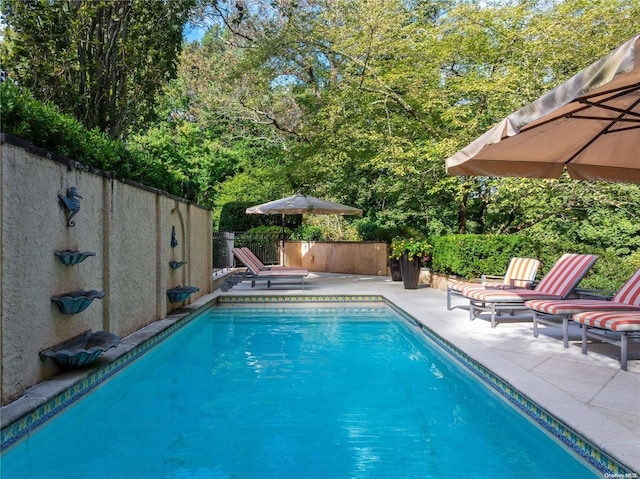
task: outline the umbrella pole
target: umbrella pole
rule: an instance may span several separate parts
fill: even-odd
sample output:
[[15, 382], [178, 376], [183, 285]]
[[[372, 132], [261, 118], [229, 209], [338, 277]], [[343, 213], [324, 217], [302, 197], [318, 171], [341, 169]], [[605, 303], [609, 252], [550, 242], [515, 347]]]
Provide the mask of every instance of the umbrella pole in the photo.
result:
[[285, 216], [282, 212], [281, 219], [282, 228], [281, 235], [282, 248], [281, 255], [281, 260], [280, 264], [285, 266], [285, 250], [284, 252], [285, 246]]

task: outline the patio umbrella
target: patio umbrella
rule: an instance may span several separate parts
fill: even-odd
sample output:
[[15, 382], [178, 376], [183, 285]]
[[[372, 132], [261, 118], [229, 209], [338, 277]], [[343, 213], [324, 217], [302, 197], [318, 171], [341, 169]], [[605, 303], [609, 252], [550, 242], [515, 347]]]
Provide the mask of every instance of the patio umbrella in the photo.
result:
[[246, 213], [249, 214], [323, 214], [354, 215], [361, 216], [362, 210], [352, 207], [302, 194], [296, 194], [296, 195], [247, 208]]
[[446, 160], [447, 172], [452, 175], [509, 176], [540, 178], [558, 178], [565, 168], [573, 179], [640, 183], [640, 33], [610, 54], [583, 70], [566, 82], [545, 94], [537, 100], [508, 116], [493, 128]]
[[316, 214], [329, 215], [329, 214], [362, 216], [362, 210], [352, 207], [306, 195], [299, 194], [250, 207], [245, 210], [247, 214], [282, 214], [282, 241], [284, 250], [284, 214]]

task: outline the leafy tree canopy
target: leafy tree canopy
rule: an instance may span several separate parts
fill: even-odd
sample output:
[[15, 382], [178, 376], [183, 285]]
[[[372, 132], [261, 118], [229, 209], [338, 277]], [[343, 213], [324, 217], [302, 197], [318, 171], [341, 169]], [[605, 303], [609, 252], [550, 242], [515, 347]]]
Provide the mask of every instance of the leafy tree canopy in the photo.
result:
[[89, 129], [96, 127], [114, 138], [125, 137], [129, 128], [145, 125], [153, 111], [156, 95], [164, 83], [175, 76], [178, 57], [182, 46], [182, 29], [196, 0], [96, 0], [88, 1], [66, 0], [2, 0], [3, 19], [6, 24], [2, 68], [8, 70], [12, 79], [32, 91], [36, 97], [44, 102], [52, 101], [65, 112], [73, 114]]
[[[217, 222], [223, 205], [234, 202], [259, 203], [301, 191], [359, 207], [365, 211], [363, 219], [346, 218], [369, 236], [388, 237], [391, 231], [433, 236], [455, 233], [517, 234], [605, 247], [619, 255], [631, 255], [640, 247], [640, 186], [633, 185], [509, 178], [448, 177], [443, 160], [506, 116], [561, 83], [638, 32], [640, 4], [637, 0], [512, 0], [492, 2], [441, 0], [231, 0], [89, 2], [4, 0], [3, 8], [8, 20], [5, 48], [10, 75], [43, 99], [50, 99], [91, 127], [98, 126], [115, 134], [129, 128], [128, 149], [147, 153], [179, 180], [182, 188], [203, 204], [213, 206]], [[202, 41], [181, 45], [177, 38], [187, 15], [209, 29]], [[127, 55], [113, 58], [116, 83], [99, 83], [110, 39]], [[89, 93], [102, 91], [109, 100], [98, 108], [88, 104]], [[107, 112], [101, 123], [88, 119], [96, 111]], [[101, 30], [101, 26], [112, 26], [113, 38]], [[127, 21], [127, 35], [118, 29]]]
[[[444, 170], [444, 159], [509, 114], [564, 81], [635, 34], [640, 21], [640, 3], [621, 1], [516, 1], [489, 3], [434, 1], [369, 0], [365, 1], [318, 0], [269, 2], [256, 0], [211, 2], [202, 12], [213, 26], [200, 49], [213, 41], [222, 60], [207, 67], [207, 82], [192, 81], [225, 101], [227, 111], [240, 118], [249, 118], [257, 125], [270, 126], [280, 151], [277, 163], [255, 159], [248, 169], [222, 183], [226, 201], [244, 191], [227, 186], [248, 181], [256, 175], [274, 176], [286, 180], [274, 183], [274, 190], [255, 200], [262, 200], [301, 189], [358, 206], [368, 213], [365, 221], [389, 228], [408, 228], [430, 235], [454, 233], [518, 233], [532, 235], [570, 237], [576, 241], [603, 241], [622, 253], [626, 248], [615, 244], [613, 231], [604, 218], [624, 218], [619, 224], [627, 245], [637, 242], [638, 186], [580, 182], [502, 178], [448, 177]], [[594, 231], [612, 232], [607, 240]]]

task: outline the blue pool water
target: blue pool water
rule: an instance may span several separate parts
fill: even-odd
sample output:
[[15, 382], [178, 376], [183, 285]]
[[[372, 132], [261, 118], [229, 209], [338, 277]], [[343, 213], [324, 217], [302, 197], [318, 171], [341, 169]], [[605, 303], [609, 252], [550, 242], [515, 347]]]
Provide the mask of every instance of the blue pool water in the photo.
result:
[[282, 478], [378, 478], [385, 479], [463, 477], [484, 478], [579, 478], [602, 477], [443, 354], [388, 307], [303, 308], [247, 307], [223, 307], [212, 308], [3, 453], [0, 468], [2, 478]]

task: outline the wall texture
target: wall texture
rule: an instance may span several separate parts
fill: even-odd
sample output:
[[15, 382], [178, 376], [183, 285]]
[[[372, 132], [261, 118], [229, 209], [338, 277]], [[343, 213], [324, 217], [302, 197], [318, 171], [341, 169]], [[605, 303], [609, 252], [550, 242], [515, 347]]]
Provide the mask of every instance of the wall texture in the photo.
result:
[[384, 276], [389, 275], [388, 266], [388, 251], [386, 243], [366, 242], [325, 242], [285, 241], [284, 264], [288, 266], [300, 266], [315, 272], [326, 272]]
[[[181, 305], [168, 302], [166, 289], [183, 285], [201, 288], [187, 302], [212, 291], [212, 251], [211, 212], [188, 202], [33, 147], [12, 136], [1, 136], [0, 201], [0, 306], [1, 317], [0, 330], [0, 377], [2, 405], [19, 397], [25, 388], [57, 372], [57, 368], [50, 359], [42, 362], [37, 353], [86, 330], [113, 332], [122, 337], [158, 319]], [[51, 300], [52, 296], [73, 291], [93, 289], [106, 292], [103, 300], [94, 300], [86, 310], [75, 315], [63, 315]], [[67, 226], [65, 212], [57, 196], [66, 195], [68, 187], [76, 187], [80, 195], [80, 211], [73, 217], [74, 227]], [[95, 255], [74, 266], [63, 265], [53, 253], [62, 250], [93, 251]], [[181, 269], [171, 269], [169, 261], [187, 261]], [[171, 247], [172, 227], [178, 244]]]

